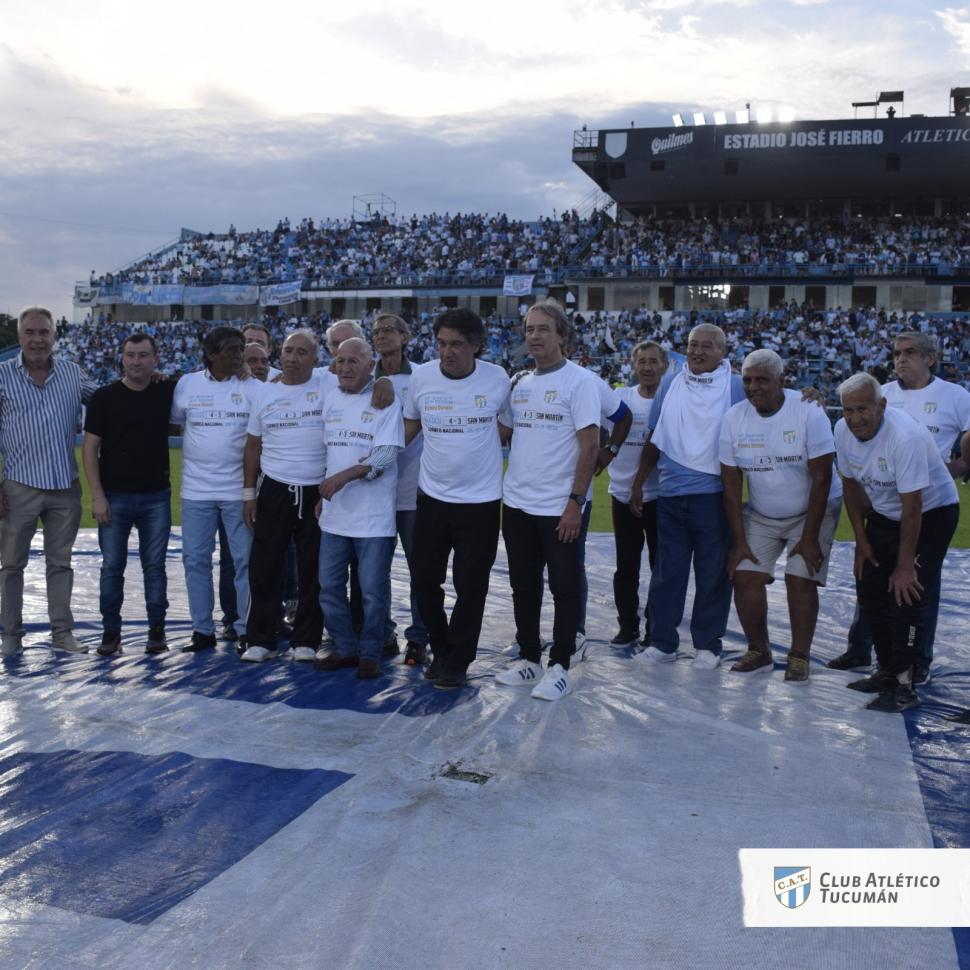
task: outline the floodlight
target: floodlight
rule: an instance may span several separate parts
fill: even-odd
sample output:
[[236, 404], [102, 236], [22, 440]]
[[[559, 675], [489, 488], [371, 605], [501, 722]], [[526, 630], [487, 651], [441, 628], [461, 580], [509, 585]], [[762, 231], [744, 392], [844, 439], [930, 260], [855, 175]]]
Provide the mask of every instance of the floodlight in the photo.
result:
[[750, 121], [750, 111], [746, 109], [735, 111], [736, 121], [737, 124], [748, 124]]
[[789, 106], [785, 106], [778, 109], [778, 121], [780, 122], [789, 123], [794, 121], [795, 115], [795, 111], [793, 107]]
[[714, 111], [714, 125], [727, 125], [727, 116], [726, 112], [722, 111]]
[[768, 123], [772, 121], [772, 110], [767, 107], [759, 107], [756, 112], [756, 119], [759, 124]]
[[682, 115], [679, 113], [677, 113], [672, 116], [673, 125], [676, 127], [680, 127], [684, 126], [684, 121]]
[[703, 112], [694, 112], [693, 115], [693, 122], [695, 126], [701, 126], [707, 123]]

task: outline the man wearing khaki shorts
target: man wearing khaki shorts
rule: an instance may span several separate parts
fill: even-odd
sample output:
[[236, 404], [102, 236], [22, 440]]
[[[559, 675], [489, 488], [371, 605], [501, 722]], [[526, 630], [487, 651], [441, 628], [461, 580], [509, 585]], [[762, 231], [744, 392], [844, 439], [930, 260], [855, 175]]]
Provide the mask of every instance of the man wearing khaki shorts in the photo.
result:
[[[783, 550], [787, 550], [785, 577], [791, 628], [791, 646], [784, 680], [807, 681], [808, 661], [818, 613], [818, 587], [825, 585], [830, 553], [841, 506], [841, 480], [833, 472], [834, 438], [825, 410], [783, 386], [783, 362], [775, 352], [763, 349], [747, 355], [741, 369], [746, 400], [732, 407], [724, 417], [719, 443], [725, 507], [734, 540], [726, 564], [734, 585], [735, 606], [748, 643], [748, 650], [731, 669], [744, 674], [774, 668], [768, 635], [766, 586], [773, 581], [774, 568]], [[747, 479], [749, 501], [742, 506], [742, 479]]]

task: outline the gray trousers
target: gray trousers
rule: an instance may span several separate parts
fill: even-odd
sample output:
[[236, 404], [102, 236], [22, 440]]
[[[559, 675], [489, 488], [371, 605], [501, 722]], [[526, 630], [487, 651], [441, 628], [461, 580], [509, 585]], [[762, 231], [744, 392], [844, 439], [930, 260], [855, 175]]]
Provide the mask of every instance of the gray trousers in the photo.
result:
[[50, 490], [33, 488], [7, 479], [1, 485], [7, 511], [0, 523], [0, 615], [5, 636], [23, 637], [23, 573], [28, 561], [31, 542], [37, 530], [38, 520], [42, 523], [46, 570], [46, 588], [49, 616], [53, 638], [57, 638], [73, 630], [74, 620], [70, 605], [73, 583], [71, 556], [81, 517], [81, 488], [77, 478], [69, 488]]

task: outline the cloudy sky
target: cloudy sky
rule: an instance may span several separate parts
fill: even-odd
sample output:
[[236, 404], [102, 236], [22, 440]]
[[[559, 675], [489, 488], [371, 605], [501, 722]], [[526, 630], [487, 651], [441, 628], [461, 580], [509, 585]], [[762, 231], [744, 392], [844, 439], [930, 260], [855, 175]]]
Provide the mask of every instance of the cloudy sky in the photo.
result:
[[72, 284], [93, 269], [108, 271], [175, 237], [182, 226], [208, 231], [273, 225], [281, 216], [350, 216], [354, 195], [383, 192], [397, 202], [397, 212], [502, 211], [527, 219], [575, 205], [595, 187], [569, 161], [574, 128], [667, 124], [673, 111], [791, 105], [799, 118], [851, 117], [850, 101], [872, 99], [881, 89], [904, 88], [906, 113], [946, 114], [950, 86], [970, 84], [970, 9], [908, 0], [587, 0], [495, 0], [473, 4], [457, 0], [359, 0], [344, 2], [177, 0], [149, 5], [139, 0], [0, 0], [0, 312], [40, 300], [69, 315]]

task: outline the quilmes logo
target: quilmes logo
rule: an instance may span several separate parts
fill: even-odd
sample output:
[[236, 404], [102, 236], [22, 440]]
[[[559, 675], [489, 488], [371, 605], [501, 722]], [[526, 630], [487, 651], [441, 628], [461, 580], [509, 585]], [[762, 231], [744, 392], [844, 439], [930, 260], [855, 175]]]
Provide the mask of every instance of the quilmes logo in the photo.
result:
[[237, 406], [243, 404], [243, 396], [235, 392], [231, 394], [231, 400], [233, 404]]
[[884, 473], [888, 473], [888, 462], [886, 458], [881, 457], [877, 459], [877, 465], [880, 472]]
[[662, 138], [656, 138], [652, 140], [651, 147], [652, 153], [655, 155], [679, 149], [692, 144], [694, 135], [692, 131], [683, 133], [673, 133]]
[[312, 403], [316, 402], [319, 398], [319, 392], [314, 391], [310, 392], [307, 392], [306, 397], [307, 402]]
[[787, 430], [789, 431], [784, 431], [783, 436], [784, 442], [787, 444], [791, 444], [795, 442], [796, 436], [796, 430]]
[[555, 401], [557, 397], [557, 391], [554, 389], [545, 391], [544, 396], [544, 401], [547, 403], [551, 403]]
[[791, 909], [797, 908], [808, 900], [811, 889], [811, 867], [779, 867], [775, 866], [774, 871], [774, 893], [779, 902], [784, 906]]
[[475, 406], [478, 408], [485, 408], [487, 404], [487, 399], [485, 395], [475, 395]]
[[925, 402], [923, 407], [925, 413], [931, 414], [936, 412], [938, 408], [938, 404], [935, 402]]
[[361, 419], [362, 423], [371, 423], [374, 419], [374, 412], [366, 410], [361, 413]]

